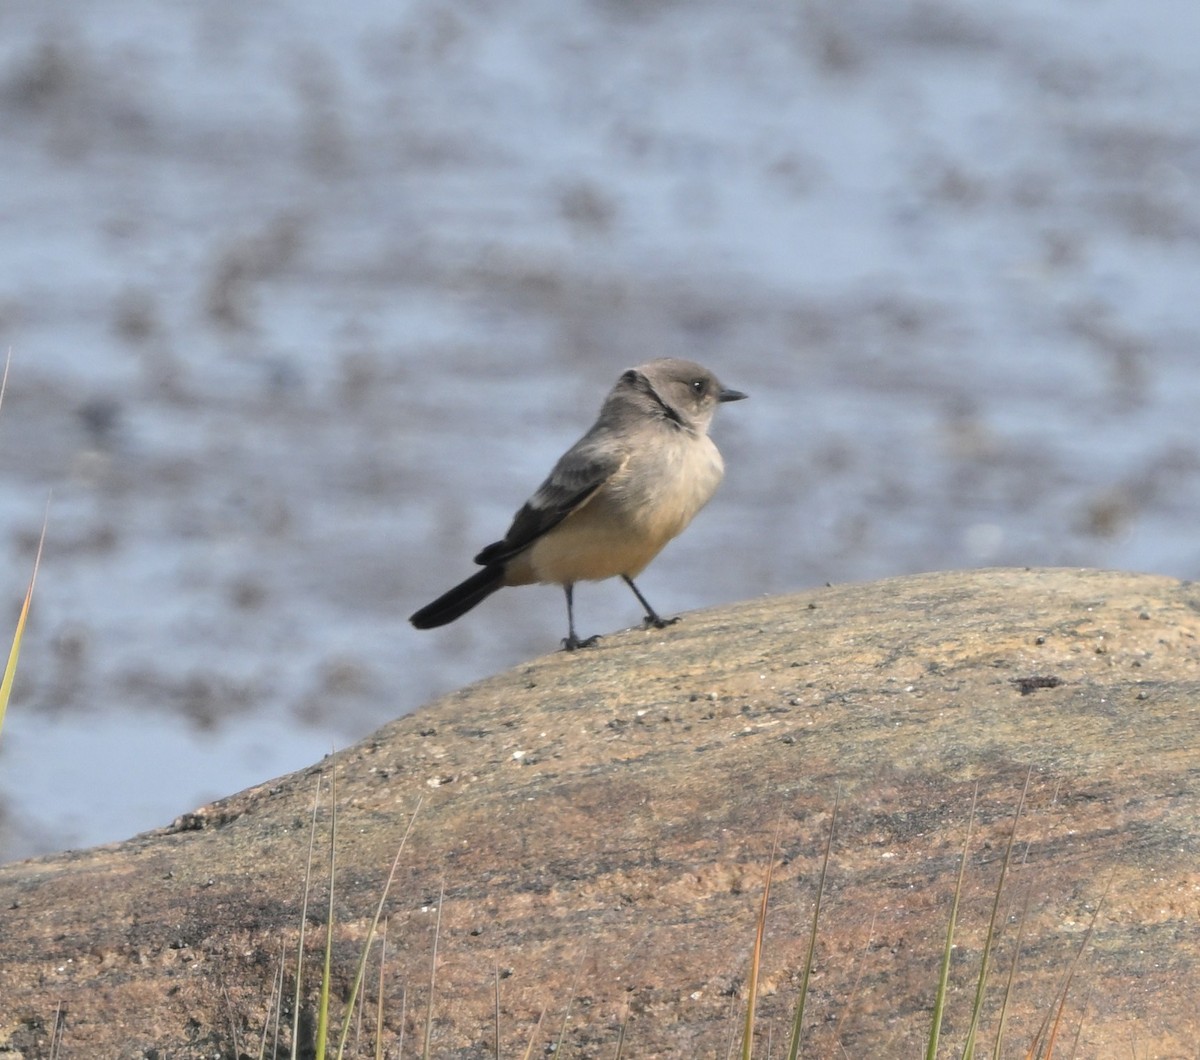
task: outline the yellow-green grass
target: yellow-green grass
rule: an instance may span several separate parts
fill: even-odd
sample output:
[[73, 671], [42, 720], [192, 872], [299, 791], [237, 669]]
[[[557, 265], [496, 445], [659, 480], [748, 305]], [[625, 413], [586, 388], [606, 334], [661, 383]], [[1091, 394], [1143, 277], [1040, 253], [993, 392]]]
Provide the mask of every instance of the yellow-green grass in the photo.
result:
[[[768, 861], [751, 950], [744, 1008], [731, 1025], [728, 1055], [733, 1056], [740, 1024], [741, 1060], [752, 1060], [756, 1056], [770, 1058], [775, 1029], [767, 1028], [756, 1041], [756, 1005], [774, 865], [779, 844], [778, 828]], [[991, 968], [993, 946], [997, 935], [1005, 886], [1029, 785], [1028, 776], [1013, 816], [983, 946], [969, 1026], [961, 1042], [950, 1051], [966, 1060], [973, 1060], [977, 1050], [978, 1029]], [[927, 1060], [946, 1054], [941, 1027], [947, 1002], [950, 963], [974, 828], [976, 794], [971, 803], [955, 886], [952, 894], [940, 971], [933, 989], [930, 1029], [925, 1052]], [[790, 1026], [787, 1060], [797, 1060], [802, 1054], [804, 1015], [819, 930], [820, 909], [835, 837], [840, 800], [835, 798], [813, 902], [813, 913]], [[1027, 1060], [1049, 1060], [1063, 1034], [1064, 1009], [1076, 970], [1091, 937], [1091, 926], [1064, 973], [1063, 981], [1035, 1036], [1023, 1053]], [[399, 847], [363, 948], [343, 1017], [335, 1055], [342, 1060], [368, 958], [400, 858], [417, 817], [415, 810]], [[1002, 1054], [1009, 1002], [1013, 989], [1028, 906], [1028, 888], [1017, 921], [1017, 933], [1012, 959], [1005, 979], [994, 1037], [986, 1051], [995, 1059]], [[317, 1021], [316, 1057], [323, 1058], [326, 1052], [325, 1040], [333, 1040], [327, 1016], [329, 994], [331, 987], [332, 903], [318, 1005], [324, 1011]], [[438, 933], [435, 929], [421, 1057], [433, 1057], [433, 1019], [437, 989]], [[552, 1045], [553, 1055], [560, 1058], [570, 1055], [567, 1030], [579, 975], [578, 971], [565, 1003], [561, 1027]], [[378, 999], [374, 1022], [374, 1056], [381, 1057], [384, 1009], [384, 959], [381, 944]], [[636, 1033], [624, 1019], [612, 1052], [620, 1060], [627, 1045], [636, 1052]], [[497, 967], [495, 990], [494, 1056], [500, 1060], [500, 975]], [[525, 1060], [535, 1055], [546, 1013], [543, 1008], [523, 1053]], [[336, 819], [330, 834], [330, 862], [331, 882], [334, 865], [333, 844], [336, 837]], [[293, 1025], [292, 1057], [296, 1056], [298, 1024]], [[302, 969], [297, 965], [297, 1012]], [[444, 883], [438, 901], [438, 921], [445, 892]], [[402, 1040], [393, 1055], [404, 1056]], [[1081, 1024], [1074, 1028], [1077, 1046]], [[1100, 910], [1098, 902], [1091, 924]]]

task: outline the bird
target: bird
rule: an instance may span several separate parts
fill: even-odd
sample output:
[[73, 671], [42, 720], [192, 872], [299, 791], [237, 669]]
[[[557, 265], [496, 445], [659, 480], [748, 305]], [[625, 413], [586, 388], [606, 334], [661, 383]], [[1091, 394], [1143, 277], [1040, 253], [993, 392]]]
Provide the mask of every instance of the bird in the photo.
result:
[[594, 645], [600, 637], [579, 638], [574, 623], [574, 587], [577, 582], [621, 577], [645, 609], [644, 627], [664, 628], [678, 619], [663, 619], [633, 582], [669, 541], [682, 532], [713, 495], [724, 475], [724, 461], [707, 432], [718, 404], [746, 399], [746, 393], [724, 387], [711, 371], [691, 361], [662, 357], [623, 372], [605, 399], [596, 422], [557, 462], [548, 476], [516, 514], [504, 538], [483, 548], [473, 560], [483, 568], [410, 616], [412, 626], [424, 630], [451, 623], [503, 587], [536, 583], [561, 585], [567, 599], [568, 633], [561, 643], [567, 652]]

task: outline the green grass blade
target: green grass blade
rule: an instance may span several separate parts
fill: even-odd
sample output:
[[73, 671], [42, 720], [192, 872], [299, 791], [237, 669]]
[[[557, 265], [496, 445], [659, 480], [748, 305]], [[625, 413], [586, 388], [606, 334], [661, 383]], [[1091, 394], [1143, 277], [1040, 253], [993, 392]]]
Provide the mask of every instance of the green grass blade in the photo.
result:
[[305, 937], [315, 843], [321, 784], [325, 775], [321, 773], [317, 777], [310, 828], [310, 839], [306, 865], [297, 955], [290, 1060], [298, 1060], [299, 1038], [299, 1025], [301, 1009]]
[[979, 974], [973, 1003], [971, 1020], [962, 1053], [963, 1060], [973, 1060], [975, 1041], [982, 1009], [991, 952], [995, 937], [996, 926], [1002, 895], [1014, 845], [1017, 828], [1024, 807], [1032, 777], [1033, 770], [1032, 765], [1028, 771], [1024, 787], [1014, 816], [1003, 859], [981, 957]]
[[945, 1006], [957, 913], [962, 892], [965, 870], [978, 795], [978, 785], [976, 785], [970, 810], [967, 831], [960, 860], [960, 864], [947, 931], [937, 991], [935, 997], [932, 1022], [925, 1056], [927, 1060], [935, 1060]]
[[836, 795], [827, 838], [814, 906], [813, 918], [810, 930], [808, 946], [794, 1018], [788, 1056], [788, 1060], [797, 1060], [800, 1046], [805, 1005], [815, 950], [820, 910], [840, 802], [840, 790]]
[[329, 891], [323, 973], [321, 981], [317, 1023], [315, 1060], [324, 1060], [326, 1051], [334, 924], [335, 879], [336, 861], [336, 828], [337, 820], [336, 797], [336, 767], [331, 769], [330, 781], [331, 825], [329, 847]]
[[[1028, 921], [1029, 907], [1032, 889], [1032, 880], [1026, 887], [1019, 918], [1004, 992], [1001, 1002], [991, 1060], [1001, 1060], [1010, 1009], [1010, 1004], [1016, 980], [1016, 974], [1026, 925]], [[1028, 857], [1029, 845], [1027, 844], [1025, 857]]]

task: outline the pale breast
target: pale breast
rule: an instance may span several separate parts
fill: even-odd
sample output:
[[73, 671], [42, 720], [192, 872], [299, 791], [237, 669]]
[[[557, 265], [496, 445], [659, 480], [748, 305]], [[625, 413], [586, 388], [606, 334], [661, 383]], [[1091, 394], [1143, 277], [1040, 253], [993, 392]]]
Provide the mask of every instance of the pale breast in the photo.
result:
[[661, 444], [631, 457], [624, 468], [599, 490], [590, 501], [535, 543], [524, 555], [509, 563], [509, 585], [529, 581], [563, 583], [639, 574], [672, 538], [679, 534], [710, 499], [723, 477], [723, 460], [708, 436], [667, 435]]
[[639, 528], [649, 539], [658, 541], [656, 552], [686, 527], [705, 504], [710, 500], [723, 477], [724, 467], [719, 451], [707, 435], [697, 437], [680, 435], [677, 444], [664, 446], [655, 462], [645, 461], [648, 465], [640, 475], [637, 468], [626, 479], [629, 498]]

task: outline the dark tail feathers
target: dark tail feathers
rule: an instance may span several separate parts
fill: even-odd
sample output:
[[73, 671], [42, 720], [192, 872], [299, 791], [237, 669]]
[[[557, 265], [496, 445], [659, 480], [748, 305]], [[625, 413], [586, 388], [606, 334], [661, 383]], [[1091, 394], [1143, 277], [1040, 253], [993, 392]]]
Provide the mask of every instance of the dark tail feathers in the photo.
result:
[[503, 586], [504, 569], [502, 565], [485, 567], [429, 604], [414, 613], [409, 619], [413, 626], [419, 629], [435, 628], [454, 621]]

